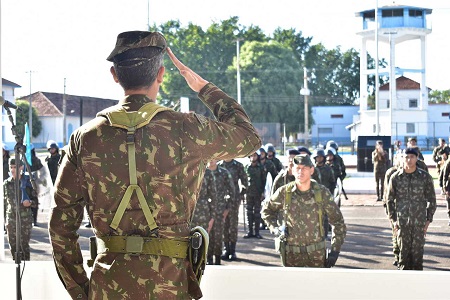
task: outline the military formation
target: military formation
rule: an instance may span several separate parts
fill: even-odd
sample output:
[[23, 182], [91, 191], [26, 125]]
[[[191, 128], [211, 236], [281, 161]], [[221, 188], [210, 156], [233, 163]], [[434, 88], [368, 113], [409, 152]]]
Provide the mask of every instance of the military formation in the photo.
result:
[[[273, 144], [261, 145], [261, 139], [241, 105], [219, 88], [200, 76], [177, 59], [160, 32], [130, 31], [118, 35], [115, 47], [107, 59], [112, 64], [110, 71], [115, 82], [123, 88], [126, 97], [117, 104], [98, 113], [96, 117], [74, 132], [62, 156], [57, 143], [51, 140], [47, 144], [49, 155], [45, 160], [55, 191], [49, 225], [49, 232], [55, 266], [60, 279], [72, 299], [129, 299], [202, 298], [200, 283], [206, 264], [220, 265], [223, 260], [237, 261], [239, 207], [244, 206], [244, 239], [262, 239], [261, 230], [269, 230], [274, 236], [275, 247], [283, 266], [327, 268], [335, 267], [348, 230], [341, 212], [341, 193], [346, 197], [343, 183], [346, 176], [346, 168], [335, 141], [328, 141], [325, 147], [311, 151], [305, 146], [289, 149], [285, 168]], [[377, 201], [383, 201], [391, 224], [394, 264], [401, 270], [422, 270], [425, 236], [437, 207], [433, 183], [415, 138], [409, 138], [406, 150], [397, 149], [393, 168], [382, 143], [378, 141], [372, 155], [376, 183]], [[30, 260], [30, 236], [33, 225], [38, 227], [37, 218], [39, 200], [32, 188], [30, 177], [23, 172], [22, 162], [9, 157], [4, 146], [3, 159], [8, 158], [8, 177], [4, 177], [4, 191], [6, 206], [6, 229], [13, 259]], [[162, 63], [166, 53], [188, 85], [215, 116], [214, 120], [195, 113], [184, 114], [156, 104], [156, 98], [166, 70]], [[450, 218], [450, 149], [443, 139], [433, 152], [433, 158], [440, 173], [440, 187], [446, 196]], [[87, 265], [93, 269], [89, 279], [85, 269], [77, 234], [86, 208], [95, 236], [91, 238], [91, 258]], [[35, 154], [32, 159], [33, 173], [44, 167]], [[21, 224], [20, 249], [17, 249], [16, 227]], [[248, 162], [244, 164], [235, 159], [247, 156]], [[332, 247], [327, 250], [327, 239]]]

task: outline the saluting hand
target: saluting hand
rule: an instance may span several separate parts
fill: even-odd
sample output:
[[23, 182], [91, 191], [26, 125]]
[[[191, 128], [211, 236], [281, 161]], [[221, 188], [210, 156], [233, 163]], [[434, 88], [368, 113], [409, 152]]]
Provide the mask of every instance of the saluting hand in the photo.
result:
[[170, 48], [167, 48], [167, 52], [170, 58], [174, 64], [178, 69], [180, 73], [185, 79], [187, 83], [192, 90], [196, 92], [199, 92], [208, 82], [196, 73], [186, 66], [180, 61], [178, 59], [173, 53]]

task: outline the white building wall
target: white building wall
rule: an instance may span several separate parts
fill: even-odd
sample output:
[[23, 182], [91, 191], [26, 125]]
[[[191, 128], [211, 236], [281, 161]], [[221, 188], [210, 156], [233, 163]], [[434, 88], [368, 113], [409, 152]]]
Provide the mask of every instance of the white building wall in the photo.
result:
[[[4, 143], [6, 144], [8, 148], [12, 150], [14, 146], [16, 143], [14, 135], [12, 133], [11, 129], [12, 125], [8, 118], [7, 113], [6, 115], [6, 110], [2, 108], [2, 135]], [[2, 87], [2, 97], [6, 100], [12, 103], [15, 103], [14, 92], [14, 88], [10, 86], [4, 85]], [[12, 109], [9, 110], [11, 111], [13, 118], [15, 124], [16, 121], [16, 110]]]

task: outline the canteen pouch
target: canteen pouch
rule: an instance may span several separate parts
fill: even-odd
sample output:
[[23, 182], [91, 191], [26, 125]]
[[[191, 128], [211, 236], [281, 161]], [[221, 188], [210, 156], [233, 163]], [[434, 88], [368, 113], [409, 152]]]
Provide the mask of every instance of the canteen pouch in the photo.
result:
[[286, 240], [284, 236], [282, 234], [281, 236], [275, 237], [274, 241], [275, 245], [275, 250], [280, 254], [281, 262], [282, 260], [282, 265], [285, 266], [286, 264]]

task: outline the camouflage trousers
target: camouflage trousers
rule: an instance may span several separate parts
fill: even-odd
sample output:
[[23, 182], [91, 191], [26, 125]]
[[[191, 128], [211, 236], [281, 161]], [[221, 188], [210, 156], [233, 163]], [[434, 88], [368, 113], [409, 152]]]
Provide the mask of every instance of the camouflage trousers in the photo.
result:
[[394, 227], [393, 223], [391, 223], [392, 237], [393, 252], [395, 259], [395, 261], [399, 262], [399, 257], [400, 251], [398, 243], [397, 235], [394, 229]]
[[307, 253], [300, 253], [286, 252], [286, 267], [308, 267], [323, 268], [325, 264], [325, 249], [321, 249]]
[[222, 255], [223, 241], [223, 218], [221, 214], [218, 217], [214, 219], [214, 223], [211, 230], [209, 234], [209, 241], [208, 256], [218, 255]]
[[404, 270], [423, 270], [423, 260], [425, 239], [424, 230], [424, 225], [402, 225], [399, 229], [397, 234], [397, 238], [398, 244], [400, 250], [399, 257], [399, 263], [398, 268]]
[[238, 228], [238, 217], [239, 213], [240, 199], [237, 201], [235, 201], [230, 205], [229, 212], [226, 219], [225, 220], [223, 228], [223, 239], [224, 243], [226, 243], [230, 242], [235, 243], [237, 242]]
[[[29, 244], [31, 236], [32, 223], [32, 219], [31, 214], [28, 216], [21, 216], [21, 231], [20, 233], [21, 237], [20, 248], [21, 246], [20, 252], [22, 253], [21, 258], [23, 260], [30, 260], [30, 248]], [[16, 220], [9, 218], [6, 226], [8, 237], [8, 241], [10, 248], [11, 254], [14, 260], [16, 256], [16, 244], [17, 240], [16, 231]]]
[[386, 171], [386, 170], [379, 171], [375, 170], [374, 175], [375, 176], [376, 188], [377, 197], [381, 199], [383, 199], [384, 193], [384, 182]]

